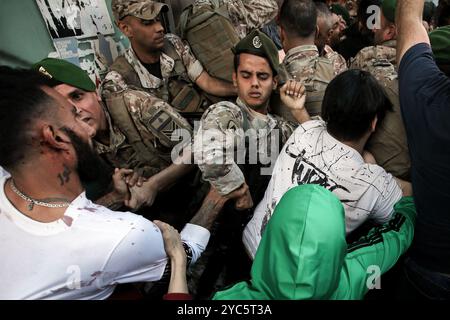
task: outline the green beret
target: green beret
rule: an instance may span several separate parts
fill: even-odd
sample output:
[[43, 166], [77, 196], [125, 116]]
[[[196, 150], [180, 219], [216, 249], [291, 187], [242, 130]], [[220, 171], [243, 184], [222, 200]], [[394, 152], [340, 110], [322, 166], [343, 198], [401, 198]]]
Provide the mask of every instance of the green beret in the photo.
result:
[[274, 73], [274, 75], [278, 74], [279, 62], [279, 58], [278, 51], [275, 45], [271, 39], [265, 34], [262, 31], [255, 29], [243, 39], [237, 43], [235, 47], [231, 49], [235, 55], [243, 53], [247, 53], [263, 57], [267, 59]]
[[351, 24], [351, 18], [349, 13], [347, 9], [344, 7], [338, 4], [334, 4], [330, 6], [330, 11], [335, 14], [338, 15], [342, 16], [348, 26]]
[[40, 72], [48, 77], [52, 79], [71, 86], [81, 89], [85, 91], [92, 92], [96, 91], [96, 85], [92, 81], [86, 72], [77, 66], [64, 60], [51, 58], [46, 58], [32, 65], [32, 69]]
[[389, 22], [394, 23], [395, 23], [396, 10], [397, 4], [397, 0], [383, 0], [382, 5], [382, 12], [384, 16]]
[[429, 33], [429, 36], [433, 53], [438, 64], [450, 64], [450, 26], [447, 26], [436, 29]]

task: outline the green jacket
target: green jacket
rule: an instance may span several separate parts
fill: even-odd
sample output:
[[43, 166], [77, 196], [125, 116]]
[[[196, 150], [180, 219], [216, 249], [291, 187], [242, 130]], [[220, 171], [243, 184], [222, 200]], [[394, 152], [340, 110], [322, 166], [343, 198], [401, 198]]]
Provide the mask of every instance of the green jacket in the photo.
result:
[[217, 292], [213, 298], [217, 300], [286, 299], [362, 299], [369, 289], [367, 283], [374, 276], [373, 267], [377, 265], [380, 275], [390, 269], [411, 244], [413, 237], [416, 212], [412, 197], [403, 198], [395, 206], [395, 213], [389, 223], [371, 230], [369, 234], [351, 245], [347, 245], [345, 235], [344, 209], [338, 198], [322, 187], [315, 185], [304, 185], [293, 188], [283, 196], [267, 226], [253, 263], [251, 273], [251, 281], [238, 283], [229, 289]]

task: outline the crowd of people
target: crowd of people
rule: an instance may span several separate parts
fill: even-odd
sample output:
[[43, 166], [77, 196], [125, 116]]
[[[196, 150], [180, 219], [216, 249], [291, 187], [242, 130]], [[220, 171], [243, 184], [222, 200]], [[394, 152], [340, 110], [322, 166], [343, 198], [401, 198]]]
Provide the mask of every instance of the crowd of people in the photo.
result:
[[0, 65], [0, 255], [0, 299], [96, 299], [119, 298], [183, 300], [190, 299], [370, 299], [371, 289], [389, 288], [381, 298], [450, 300], [450, 211], [445, 207], [450, 195], [450, 1], [440, 0], [438, 6], [422, 0], [283, 0], [196, 0], [183, 12], [179, 30], [166, 34], [163, 17], [171, 9], [165, 4], [150, 0], [111, 0], [115, 23], [131, 44], [114, 62], [98, 87], [82, 69], [62, 59], [46, 58], [23, 70]]

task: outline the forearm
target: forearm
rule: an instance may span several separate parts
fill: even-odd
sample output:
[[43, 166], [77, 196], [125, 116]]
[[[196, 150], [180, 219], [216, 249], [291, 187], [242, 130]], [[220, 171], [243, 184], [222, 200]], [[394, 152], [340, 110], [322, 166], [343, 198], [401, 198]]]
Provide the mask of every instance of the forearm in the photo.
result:
[[114, 191], [111, 192], [96, 200], [95, 203], [102, 206], [106, 207], [112, 210], [117, 210], [121, 208], [124, 204], [124, 196], [119, 194]]
[[194, 217], [191, 219], [190, 223], [200, 226], [208, 230], [210, 230], [212, 226], [218, 215], [222, 209], [227, 199], [210, 192], [204, 200], [201, 207]]
[[186, 273], [186, 259], [181, 258], [173, 258], [170, 260], [171, 264], [171, 274], [169, 286], [168, 293], [189, 293], [187, 284]]
[[422, 19], [424, 4], [424, 0], [400, 0], [397, 4], [396, 22], [398, 35], [397, 40], [397, 62], [399, 66], [404, 54], [413, 46], [420, 43], [429, 43], [429, 38], [425, 28], [422, 23]]
[[416, 214], [413, 198], [407, 197], [401, 199], [394, 207], [395, 212], [390, 221], [384, 225], [373, 228], [368, 235], [355, 242], [348, 245], [345, 261], [349, 273], [355, 275], [354, 277], [347, 277], [351, 287], [355, 289], [352, 293], [352, 299], [361, 299], [368, 290], [368, 279], [378, 270], [379, 277], [393, 267], [397, 262], [401, 255], [405, 253], [411, 244], [414, 236], [414, 230]]
[[[157, 186], [157, 192], [161, 192], [166, 190], [184, 176], [190, 172], [196, 167], [192, 164], [186, 164], [180, 163], [182, 164], [173, 164], [156, 175], [151, 177], [148, 181], [148, 184], [153, 184]], [[145, 182], [144, 185], [145, 188]]]
[[311, 118], [309, 114], [306, 109], [307, 108], [304, 108], [300, 110], [291, 110], [291, 112], [293, 116], [298, 123], [302, 124], [306, 122], [311, 120]]
[[209, 75], [205, 70], [197, 80], [196, 83], [201, 89], [207, 93], [217, 96], [222, 97], [237, 96], [237, 91], [233, 84], [213, 77]]

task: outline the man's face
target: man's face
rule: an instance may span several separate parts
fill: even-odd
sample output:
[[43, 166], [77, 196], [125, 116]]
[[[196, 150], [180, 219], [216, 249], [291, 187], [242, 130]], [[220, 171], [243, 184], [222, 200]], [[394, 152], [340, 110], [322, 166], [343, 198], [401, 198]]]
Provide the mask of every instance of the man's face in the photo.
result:
[[64, 128], [64, 130], [69, 137], [71, 141], [74, 148], [76, 154], [77, 164], [76, 169], [82, 183], [94, 182], [106, 176], [110, 176], [112, 173], [109, 166], [103, 161], [90, 144], [83, 140], [83, 138], [77, 135], [75, 132], [68, 128]]
[[159, 18], [159, 17], [153, 20], [143, 20], [139, 18], [132, 16], [128, 16], [123, 19], [121, 23], [122, 25], [121, 29], [126, 35], [128, 37], [134, 48], [138, 47], [146, 50], [149, 52], [157, 51], [163, 48], [164, 44], [164, 28]]
[[388, 41], [394, 39], [393, 29], [395, 28], [392, 23], [389, 22], [381, 12], [380, 17], [380, 27], [379, 29], [375, 28], [372, 30], [374, 35], [374, 45], [379, 45], [386, 41]]
[[233, 73], [233, 80], [234, 84], [237, 88], [238, 96], [247, 106], [256, 111], [263, 113], [267, 113], [267, 107], [272, 91], [276, 88], [277, 82], [273, 75], [273, 73], [268, 61], [262, 57], [246, 53], [242, 53], [240, 56], [240, 62], [237, 71]]
[[340, 41], [340, 40], [343, 35], [344, 31], [347, 27], [344, 20], [339, 16], [334, 13], [332, 13], [332, 17], [331, 22], [332, 26], [329, 32], [329, 35], [327, 44], [331, 46], [331, 47], [335, 47]]
[[109, 166], [98, 156], [93, 147], [92, 138], [95, 133], [92, 127], [79, 117], [76, 107], [68, 102], [62, 95], [52, 88], [43, 87], [43, 90], [56, 101], [57, 109], [53, 124], [55, 128], [63, 132], [69, 138], [76, 156], [76, 166], [80, 179], [84, 182], [96, 181], [101, 176], [111, 174]]
[[77, 108], [80, 119], [86, 123], [93, 128], [96, 132], [103, 131], [107, 129], [107, 123], [105, 114], [100, 102], [99, 96], [94, 92], [88, 92], [66, 84], [62, 84], [53, 88], [57, 91], [73, 105]]
[[54, 125], [58, 127], [58, 129], [65, 127], [76, 133], [79, 136], [85, 141], [90, 144], [92, 144], [91, 138], [94, 137], [96, 132], [94, 128], [82, 120], [76, 107], [72, 104], [63, 96], [57, 91], [53, 88], [44, 87], [43, 90], [52, 98], [56, 101], [57, 108], [55, 117], [55, 121]]

